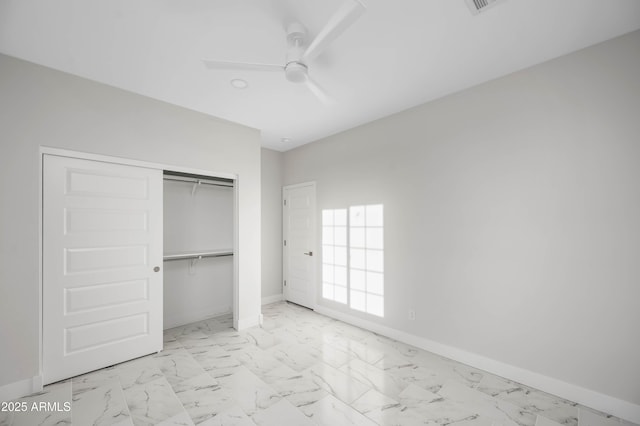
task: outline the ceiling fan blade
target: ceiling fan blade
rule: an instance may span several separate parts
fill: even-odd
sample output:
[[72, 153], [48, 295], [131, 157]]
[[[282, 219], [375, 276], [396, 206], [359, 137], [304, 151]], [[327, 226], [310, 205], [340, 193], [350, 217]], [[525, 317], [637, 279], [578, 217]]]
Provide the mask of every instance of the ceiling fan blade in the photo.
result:
[[305, 83], [308, 89], [323, 103], [327, 105], [335, 104], [335, 100], [320, 86], [312, 79], [308, 77]]
[[244, 70], [249, 71], [283, 71], [284, 67], [280, 65], [269, 64], [237, 62], [225, 61], [211, 60], [203, 59], [203, 62], [207, 68], [212, 69]]
[[337, 38], [365, 12], [366, 8], [359, 0], [347, 0], [339, 10], [330, 18], [328, 22], [306, 49], [302, 56], [302, 60], [306, 61], [319, 55], [331, 42]]

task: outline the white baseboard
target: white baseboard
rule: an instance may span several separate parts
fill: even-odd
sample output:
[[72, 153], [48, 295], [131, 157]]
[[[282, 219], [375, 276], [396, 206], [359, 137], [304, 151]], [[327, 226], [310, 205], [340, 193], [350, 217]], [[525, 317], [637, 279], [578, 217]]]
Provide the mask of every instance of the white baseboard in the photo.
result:
[[275, 295], [262, 297], [262, 305], [265, 305], [282, 301], [283, 300], [283, 294], [277, 294]]
[[0, 401], [6, 402], [26, 396], [37, 392], [41, 392], [43, 388], [43, 381], [42, 376], [36, 376], [29, 379], [22, 380], [18, 382], [0, 386]]
[[588, 389], [550, 377], [457, 348], [443, 344], [395, 329], [365, 320], [361, 318], [318, 305], [315, 310], [316, 312], [368, 330], [376, 333], [439, 355], [537, 389], [603, 412], [640, 425], [640, 405], [619, 399]]

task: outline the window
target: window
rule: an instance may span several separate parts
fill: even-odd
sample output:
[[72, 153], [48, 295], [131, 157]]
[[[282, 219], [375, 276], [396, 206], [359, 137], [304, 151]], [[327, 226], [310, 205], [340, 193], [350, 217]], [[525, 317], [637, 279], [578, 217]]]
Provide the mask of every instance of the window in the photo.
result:
[[384, 317], [384, 275], [383, 212], [382, 205], [362, 206], [350, 207], [349, 212], [350, 246], [350, 307], [353, 309]]
[[322, 294], [324, 298], [341, 303], [347, 303], [347, 209], [340, 209], [338, 210], [324, 210], [322, 214], [322, 279], [323, 283]]
[[384, 244], [383, 205], [370, 205], [366, 206], [353, 206], [348, 209], [323, 210], [323, 232], [322, 236], [323, 248], [323, 297], [340, 303], [348, 304], [352, 309], [379, 316], [384, 316]]

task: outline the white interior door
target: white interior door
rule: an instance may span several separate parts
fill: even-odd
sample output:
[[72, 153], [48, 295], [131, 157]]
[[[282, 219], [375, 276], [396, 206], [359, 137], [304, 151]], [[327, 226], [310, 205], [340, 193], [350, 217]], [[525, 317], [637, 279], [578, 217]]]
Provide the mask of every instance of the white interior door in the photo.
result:
[[162, 171], [158, 170], [57, 156], [46, 155], [44, 159], [43, 182], [43, 377], [46, 384], [162, 350], [162, 308], [163, 298], [162, 275], [162, 206], [163, 188]]
[[316, 254], [315, 235], [315, 183], [309, 183], [284, 187], [283, 192], [284, 204], [283, 208], [284, 254], [284, 296], [286, 300], [311, 308], [315, 306], [315, 258]]

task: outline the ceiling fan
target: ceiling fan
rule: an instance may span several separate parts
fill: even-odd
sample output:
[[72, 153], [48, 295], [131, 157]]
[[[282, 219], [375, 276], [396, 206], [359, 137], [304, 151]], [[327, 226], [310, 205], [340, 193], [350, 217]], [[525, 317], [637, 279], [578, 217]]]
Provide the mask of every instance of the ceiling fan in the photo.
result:
[[226, 69], [252, 71], [271, 71], [284, 72], [286, 79], [293, 83], [304, 83], [314, 95], [324, 103], [331, 103], [332, 100], [325, 90], [314, 81], [309, 75], [309, 61], [316, 57], [321, 53], [365, 12], [365, 7], [360, 0], [347, 0], [332, 16], [324, 27], [312, 41], [307, 43], [307, 30], [300, 22], [290, 22], [285, 27], [288, 46], [284, 65], [227, 61], [203, 59], [204, 64], [211, 69]]

